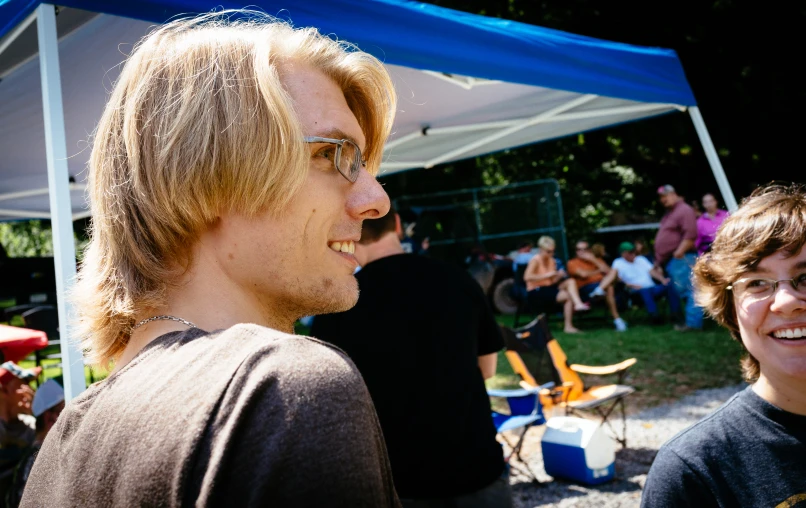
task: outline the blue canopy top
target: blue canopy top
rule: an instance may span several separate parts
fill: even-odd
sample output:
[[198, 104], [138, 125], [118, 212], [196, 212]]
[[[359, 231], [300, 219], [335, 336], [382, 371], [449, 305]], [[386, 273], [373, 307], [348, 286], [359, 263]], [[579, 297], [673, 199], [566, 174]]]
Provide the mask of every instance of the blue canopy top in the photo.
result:
[[[322, 32], [353, 43], [387, 63], [408, 67], [588, 94], [645, 102], [695, 106], [696, 102], [676, 53], [668, 49], [643, 47], [601, 40], [521, 23], [460, 12], [428, 4], [403, 0], [253, 0], [246, 2], [206, 0], [59, 0], [61, 6], [161, 23], [177, 15], [248, 6], [293, 22], [295, 26], [315, 26]], [[0, 37], [9, 32], [42, 2], [35, 0], [0, 0]]]

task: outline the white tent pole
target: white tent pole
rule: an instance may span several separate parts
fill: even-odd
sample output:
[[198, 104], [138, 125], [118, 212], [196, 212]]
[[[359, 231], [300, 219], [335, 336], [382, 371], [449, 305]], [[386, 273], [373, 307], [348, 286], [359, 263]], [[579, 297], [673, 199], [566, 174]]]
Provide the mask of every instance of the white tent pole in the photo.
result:
[[71, 306], [66, 296], [74, 282], [76, 271], [75, 247], [72, 223], [72, 214], [67, 155], [55, 12], [54, 5], [42, 3], [37, 9], [37, 27], [45, 133], [48, 179], [55, 266], [59, 327], [60, 331], [65, 397], [68, 401], [80, 394], [86, 387], [83, 357], [74, 340], [73, 334]]
[[400, 169], [419, 168], [423, 167], [428, 161], [406, 161], [398, 162], [390, 161], [386, 161], [381, 164], [381, 169]]
[[587, 94], [575, 98], [558, 106], [527, 119], [519, 124], [489, 135], [428, 161], [424, 168], [429, 169], [434, 166], [441, 163], [452, 159], [468, 152], [474, 149], [502, 138], [519, 130], [538, 124], [563, 112], [585, 104], [599, 97], [594, 94]]
[[399, 145], [407, 142], [414, 139], [417, 139], [424, 136], [423, 129], [419, 129], [409, 133], [386, 143], [384, 150], [387, 151], [392, 149]]
[[[40, 189], [34, 189], [26, 191], [13, 192], [0, 194], [0, 201], [18, 199], [49, 194], [49, 188], [42, 188]], [[86, 184], [77, 184], [73, 183], [68, 186], [71, 191], [81, 190], [82, 191], [86, 189]]]
[[91, 217], [91, 212], [88, 210], [86, 210], [81, 212], [75, 213], [72, 216], [72, 220], [75, 221], [77, 220]]
[[[544, 119], [539, 123], [549, 123], [596, 118], [604, 116], [658, 111], [663, 112], [682, 107], [670, 104], [653, 104], [640, 104], [575, 112], [561, 113]], [[521, 124], [529, 118], [518, 118], [518, 119], [494, 121], [490, 122], [443, 127], [432, 127], [427, 130], [427, 135], [452, 134], [509, 127]]]
[[36, 12], [33, 12], [20, 23], [10, 32], [7, 35], [0, 43], [0, 54], [2, 54], [24, 31], [36, 18]]
[[711, 168], [720, 190], [724, 202], [729, 211], [733, 212], [737, 209], [738, 205], [714, 146], [701, 114], [697, 106], [693, 106], [689, 108], [689, 112]]
[[14, 217], [24, 219], [50, 219], [51, 217], [49, 212], [34, 211], [28, 210], [8, 209], [0, 208], [0, 216], [4, 215], [10, 217]]

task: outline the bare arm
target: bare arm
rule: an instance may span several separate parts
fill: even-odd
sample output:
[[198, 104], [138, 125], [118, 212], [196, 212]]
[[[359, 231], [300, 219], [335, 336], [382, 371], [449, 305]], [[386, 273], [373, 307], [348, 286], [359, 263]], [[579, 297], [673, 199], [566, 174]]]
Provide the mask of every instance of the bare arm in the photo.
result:
[[549, 272], [541, 274], [538, 273], [539, 269], [539, 265], [541, 261], [538, 256], [534, 256], [529, 262], [526, 269], [524, 273], [524, 281], [538, 281], [546, 279], [550, 279], [556, 275], [556, 271]]
[[592, 270], [592, 274], [599, 272], [605, 274], [610, 272], [611, 268], [604, 260], [594, 257], [596, 256], [591, 256], [591, 261], [597, 266], [597, 270], [593, 271]]
[[588, 252], [579, 255], [579, 258], [590, 262], [596, 265], [596, 269], [590, 270], [578, 270], [579, 277], [586, 278], [590, 276], [594, 275], [598, 273], [607, 274], [612, 268], [603, 260], [599, 258]]
[[579, 269], [574, 271], [570, 273], [571, 276], [576, 277], [581, 279], [585, 279], [596, 274], [600, 273], [601, 271], [600, 269], [586, 270]]
[[491, 354], [482, 355], [478, 357], [478, 364], [481, 371], [482, 375], [485, 380], [490, 378], [494, 376], [496, 372], [497, 366], [497, 353], [489, 353]]
[[671, 280], [664, 276], [662, 268], [654, 264], [649, 273], [652, 278], [660, 283], [664, 285], [668, 284]]

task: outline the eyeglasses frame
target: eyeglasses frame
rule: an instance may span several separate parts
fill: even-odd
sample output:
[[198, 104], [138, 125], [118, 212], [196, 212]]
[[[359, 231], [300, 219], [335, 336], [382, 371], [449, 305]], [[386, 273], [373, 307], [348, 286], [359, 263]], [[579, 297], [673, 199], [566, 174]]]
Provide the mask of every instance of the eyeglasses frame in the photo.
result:
[[[363, 158], [363, 154], [357, 144], [353, 141], [349, 139], [339, 139], [314, 136], [304, 136], [303, 141], [307, 143], [322, 143], [333, 144], [337, 146], [336, 154], [333, 161], [334, 168], [346, 179], [351, 183], [357, 182], [361, 167], [366, 167], [366, 162]], [[353, 164], [351, 168], [350, 175], [345, 175], [339, 167], [343, 147], [344, 143], [349, 143], [354, 146], [358, 156]]]
[[798, 276], [793, 278], [776, 280], [763, 278], [747, 277], [740, 279], [727, 286], [726, 289], [733, 292], [735, 288], [735, 285], [741, 282], [751, 280], [761, 280], [772, 283], [772, 291], [766, 296], [758, 300], [765, 300], [776, 294], [780, 282], [789, 282], [794, 291], [799, 294], [800, 293], [797, 287], [796, 279], [801, 277], [805, 274], [799, 274]]

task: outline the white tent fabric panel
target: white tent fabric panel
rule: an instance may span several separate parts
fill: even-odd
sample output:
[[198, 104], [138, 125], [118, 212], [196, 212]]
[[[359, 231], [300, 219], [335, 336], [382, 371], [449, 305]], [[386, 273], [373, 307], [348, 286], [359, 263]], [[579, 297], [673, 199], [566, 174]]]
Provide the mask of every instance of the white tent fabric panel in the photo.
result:
[[[86, 180], [86, 166], [91, 148], [88, 141], [100, 117], [113, 80], [117, 75], [118, 66], [125, 57], [122, 51], [130, 51], [131, 44], [148, 32], [149, 24], [121, 18], [99, 16], [60, 41], [59, 46], [69, 173], [79, 183]], [[0, 209], [38, 212], [33, 217], [49, 212], [47, 192], [40, 196], [23, 200], [2, 200], [4, 194], [33, 189], [47, 189], [46, 156], [39, 65], [39, 60], [35, 57], [0, 82], [0, 148]], [[80, 187], [71, 192], [73, 217], [83, 214], [87, 207], [85, 195]], [[0, 212], [0, 219], [16, 218]]]
[[[50, 219], [48, 200], [48, 191], [47, 186], [43, 188], [38, 188], [28, 191], [14, 192], [0, 195], [0, 216], [21, 218]], [[70, 184], [70, 195], [73, 206], [73, 220], [87, 216], [87, 212], [82, 205], [85, 201], [86, 186], [82, 184]]]
[[[399, 107], [393, 132], [385, 152], [382, 175], [408, 169], [419, 168], [542, 141], [620, 123], [685, 109], [679, 105], [645, 103], [509, 83], [480, 81], [469, 89], [427, 73], [396, 66], [387, 66], [395, 82], [399, 98]], [[470, 145], [473, 149], [462, 150]], [[452, 151], [455, 155], [446, 157]]]
[[[646, 103], [569, 92], [519, 84], [482, 80], [388, 65], [399, 95], [399, 111], [381, 170], [383, 175], [407, 169], [426, 167], [488, 153], [684, 108], [675, 105]], [[153, 27], [150, 23], [101, 14], [59, 41], [62, 76], [69, 173], [79, 185], [85, 181], [90, 139], [121, 63], [137, 41]], [[0, 81], [0, 151], [0, 220], [25, 217], [45, 218], [49, 212], [47, 193], [20, 199], [3, 199], [3, 195], [26, 190], [47, 188], [47, 180], [38, 59], [34, 58]], [[79, 186], [71, 193], [73, 217], [86, 216], [86, 199]]]

